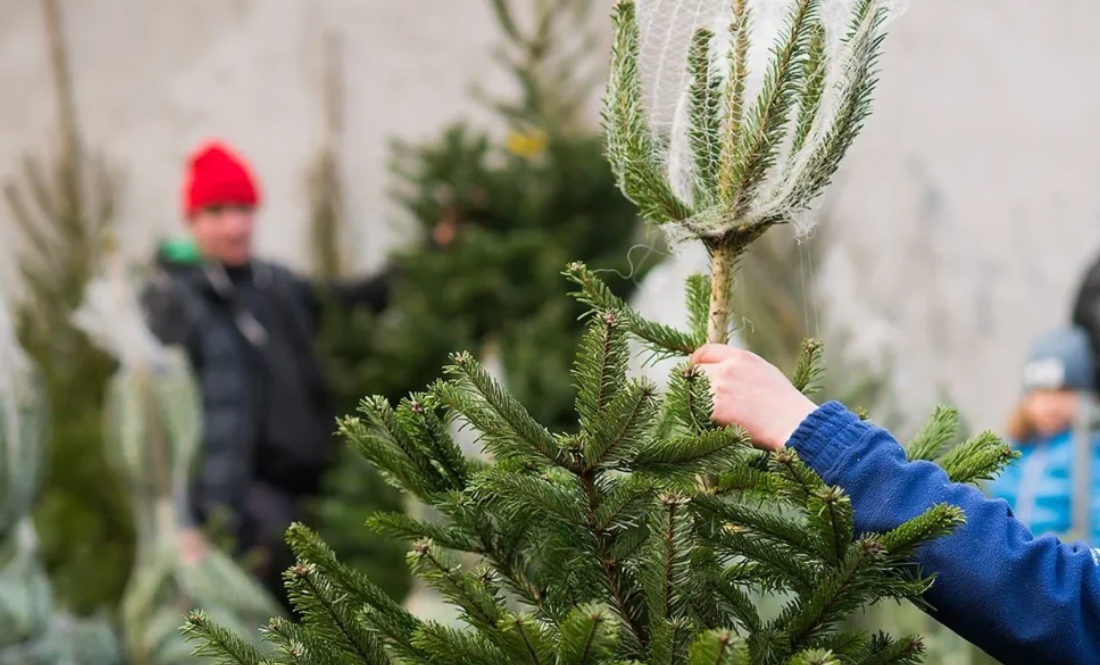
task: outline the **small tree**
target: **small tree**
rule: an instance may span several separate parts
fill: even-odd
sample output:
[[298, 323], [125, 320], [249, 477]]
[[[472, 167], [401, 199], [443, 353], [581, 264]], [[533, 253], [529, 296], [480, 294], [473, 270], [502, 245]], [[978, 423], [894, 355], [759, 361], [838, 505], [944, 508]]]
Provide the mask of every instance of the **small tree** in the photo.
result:
[[4, 196], [21, 235], [17, 262], [24, 290], [14, 312], [20, 342], [41, 370], [46, 393], [58, 417], [49, 421], [49, 453], [44, 488], [36, 510], [45, 564], [56, 586], [60, 600], [83, 614], [118, 603], [133, 560], [133, 530], [125, 498], [111, 478], [104, 456], [101, 416], [105, 385], [114, 369], [114, 360], [92, 345], [70, 320], [79, 305], [86, 285], [99, 265], [99, 236], [114, 224], [119, 182], [100, 157], [89, 153], [83, 143], [78, 125], [58, 0], [42, 0], [53, 75], [57, 90], [60, 144], [56, 156], [46, 161], [29, 155], [24, 159], [22, 178], [4, 183]]
[[[576, 427], [554, 432], [493, 380], [469, 353], [456, 354], [444, 380], [403, 400], [396, 408], [380, 397], [364, 401], [360, 417], [345, 419], [342, 430], [390, 480], [446, 515], [444, 523], [422, 522], [404, 515], [376, 515], [374, 528], [413, 541], [412, 569], [460, 608], [466, 631], [418, 619], [386, 599], [371, 582], [348, 568], [309, 530], [294, 527], [289, 536], [302, 560], [286, 577], [306, 616], [303, 626], [274, 622], [269, 633], [288, 662], [395, 663], [684, 663], [765, 664], [916, 663], [921, 658], [921, 640], [838, 630], [836, 623], [867, 603], [892, 598], [918, 601], [928, 584], [906, 564], [915, 548], [961, 523], [961, 510], [941, 504], [888, 533], [854, 535], [851, 503], [839, 488], [828, 487], [788, 449], [772, 455], [755, 451], [742, 430], [711, 423], [711, 392], [703, 374], [685, 364], [676, 369], [666, 395], [627, 374], [628, 335], [642, 339], [658, 355], [680, 356], [729, 335], [731, 263], [769, 226], [785, 221], [824, 186], [858, 127], [843, 119], [866, 115], [870, 84], [850, 88], [852, 81], [870, 81], [885, 18], [885, 6], [869, 0], [854, 7], [853, 31], [827, 51], [815, 0], [795, 0], [758, 100], [743, 117], [739, 75], [704, 86], [712, 34], [697, 31], [691, 56], [693, 100], [730, 95], [728, 104], [695, 104], [686, 133], [723, 147], [721, 153], [696, 150], [702, 180], [692, 205], [677, 194], [666, 177], [640, 102], [635, 4], [622, 0], [615, 7], [616, 38], [606, 118], [610, 158], [625, 190], [649, 217], [699, 238], [712, 249], [712, 274], [688, 280], [689, 330], [646, 322], [580, 262], [566, 270], [590, 316], [574, 362]], [[967, 482], [986, 475], [1011, 456], [1006, 446], [984, 435], [945, 454], [947, 424], [940, 417], [909, 445], [911, 458], [938, 459], [953, 480]], [[858, 113], [819, 119], [814, 86], [802, 84], [831, 58], [845, 58], [839, 93]], [[199, 613], [189, 618], [189, 629], [205, 638], [206, 648], [233, 663], [260, 663], [260, 657]], [[493, 463], [468, 461], [447, 434], [447, 424], [457, 417], [475, 428]], [[782, 204], [761, 206], [754, 193], [772, 170], [778, 181], [803, 173]], [[809, 391], [820, 372], [821, 346], [805, 344], [793, 376], [796, 386]], [[775, 618], [763, 619], [748, 596], [753, 591], [787, 592], [792, 598]], [[734, 72], [745, 66], [736, 43], [749, 39], [744, 2], [734, 2]], [[810, 171], [783, 170], [805, 124], [804, 144], [815, 156]], [[478, 554], [485, 564], [476, 570], [462, 570], [447, 550]], [[730, 132], [727, 113], [747, 121]]]
[[462, 123], [448, 127], [439, 140], [423, 145], [395, 144], [392, 168], [397, 181], [394, 194], [411, 221], [413, 242], [390, 257], [397, 278], [391, 310], [379, 318], [362, 313], [333, 312], [322, 337], [337, 389], [351, 408], [367, 393], [383, 394], [395, 401], [432, 380], [450, 352], [492, 344], [502, 350], [509, 385], [539, 409], [537, 416], [564, 427], [573, 420], [569, 379], [571, 357], [583, 327], [576, 321], [584, 309], [562, 297], [568, 292], [556, 275], [565, 263], [576, 258], [604, 272], [615, 293], [626, 298], [654, 263], [653, 252], [631, 250], [645, 240], [636, 209], [617, 188], [599, 133], [584, 117], [585, 104], [594, 90], [583, 65], [595, 40], [583, 23], [591, 13], [593, 0], [538, 0], [529, 12], [516, 10], [524, 3], [489, 0], [504, 40], [497, 55], [521, 92], [516, 99], [494, 99], [478, 93], [500, 122], [490, 133]]
[[100, 619], [90, 621], [76, 620], [57, 605], [53, 590], [43, 565], [37, 532], [30, 516], [39, 494], [48, 444], [48, 418], [50, 407], [41, 372], [18, 342], [5, 297], [0, 293], [0, 461], [0, 554], [0, 663], [47, 665], [114, 665], [120, 662], [118, 645], [107, 622]]

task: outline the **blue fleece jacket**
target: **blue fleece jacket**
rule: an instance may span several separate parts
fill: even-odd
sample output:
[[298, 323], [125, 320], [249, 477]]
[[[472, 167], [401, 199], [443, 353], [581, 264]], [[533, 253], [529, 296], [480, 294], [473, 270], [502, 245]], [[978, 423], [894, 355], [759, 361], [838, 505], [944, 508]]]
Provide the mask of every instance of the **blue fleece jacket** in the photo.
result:
[[[1076, 461], [1073, 431], [1067, 431], [1051, 437], [1044, 437], [1015, 446], [1021, 456], [984, 489], [991, 497], [1005, 500], [1013, 511], [1014, 516], [1034, 534], [1051, 533], [1061, 535], [1068, 533], [1072, 526], [1073, 471]], [[1092, 469], [1091, 480], [1089, 545], [1093, 547], [1100, 545], [1100, 473], [1095, 471], [1100, 469], [1100, 432], [1092, 437]]]
[[989, 499], [974, 487], [952, 483], [938, 466], [923, 462], [909, 463], [902, 447], [890, 433], [861, 421], [838, 403], [825, 404], [798, 427], [788, 444], [825, 482], [842, 488], [851, 496], [857, 533], [886, 532], [937, 504], [950, 504], [963, 508], [968, 522], [950, 535], [922, 547], [914, 558], [924, 571], [937, 576], [926, 597], [938, 620], [1006, 665], [1100, 664], [1100, 560], [1085, 544], [1064, 544], [1051, 535], [1036, 538], [1015, 518], [1004, 500]]

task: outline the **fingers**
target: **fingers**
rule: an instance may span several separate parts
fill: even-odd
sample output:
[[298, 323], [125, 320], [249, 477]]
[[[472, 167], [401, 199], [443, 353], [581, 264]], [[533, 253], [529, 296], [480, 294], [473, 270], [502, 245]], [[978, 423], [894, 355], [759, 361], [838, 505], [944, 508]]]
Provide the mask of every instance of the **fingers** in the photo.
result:
[[706, 344], [694, 352], [688, 362], [699, 365], [703, 364], [716, 363], [734, 358], [738, 354], [739, 350], [731, 346], [720, 344]]
[[713, 390], [716, 382], [718, 380], [721, 369], [713, 364], [703, 364], [698, 366], [698, 371], [701, 371], [706, 378]]

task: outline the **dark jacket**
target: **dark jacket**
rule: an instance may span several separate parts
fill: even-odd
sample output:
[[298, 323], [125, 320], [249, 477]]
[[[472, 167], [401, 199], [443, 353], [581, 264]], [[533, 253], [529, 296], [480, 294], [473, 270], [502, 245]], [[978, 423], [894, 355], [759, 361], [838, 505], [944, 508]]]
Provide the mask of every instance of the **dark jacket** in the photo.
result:
[[[1074, 303], [1072, 315], [1072, 323], [1086, 331], [1090, 338], [1095, 356], [1100, 358], [1100, 259], [1097, 259], [1088, 269], [1079, 287]], [[1100, 364], [1097, 364], [1097, 371], [1098, 385], [1100, 385]]]
[[977, 488], [951, 482], [939, 466], [926, 462], [908, 462], [905, 451], [891, 434], [859, 419], [837, 403], [827, 404], [810, 416], [787, 443], [828, 484], [838, 486], [850, 494], [857, 534], [885, 533], [937, 504], [957, 505], [964, 511], [967, 523], [950, 535], [920, 547], [914, 558], [924, 573], [937, 575], [926, 597], [937, 620], [1006, 665], [1060, 665], [1100, 663], [1100, 564], [1097, 552], [1086, 545], [1064, 543], [1051, 535], [1036, 537], [1015, 518], [1005, 501], [986, 498]]
[[[160, 254], [157, 262], [158, 272], [142, 296], [151, 330], [165, 343], [183, 345], [191, 361], [201, 391], [204, 421], [201, 448], [188, 503], [194, 517], [203, 522], [217, 516], [242, 547], [257, 539], [256, 529], [286, 529], [285, 517], [256, 515], [257, 484], [268, 494], [290, 498], [314, 493], [335, 452], [335, 415], [319, 361], [313, 346], [322, 297], [333, 297], [349, 305], [364, 304], [379, 312], [386, 305], [389, 291], [386, 276], [349, 284], [316, 287], [280, 265], [258, 262], [234, 270], [198, 261], [177, 261]], [[268, 527], [255, 522], [273, 522]]]

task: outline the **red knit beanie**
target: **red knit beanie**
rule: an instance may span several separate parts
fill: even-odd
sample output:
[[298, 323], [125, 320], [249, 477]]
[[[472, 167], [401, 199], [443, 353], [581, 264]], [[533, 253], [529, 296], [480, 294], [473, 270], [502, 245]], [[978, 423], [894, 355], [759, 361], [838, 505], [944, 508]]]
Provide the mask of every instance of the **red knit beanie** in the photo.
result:
[[244, 160], [227, 146], [219, 142], [214, 141], [203, 144], [192, 153], [188, 161], [188, 169], [185, 177], [182, 194], [184, 214], [190, 216], [205, 207], [213, 205], [240, 205], [253, 207], [258, 205], [260, 198], [257, 184]]

